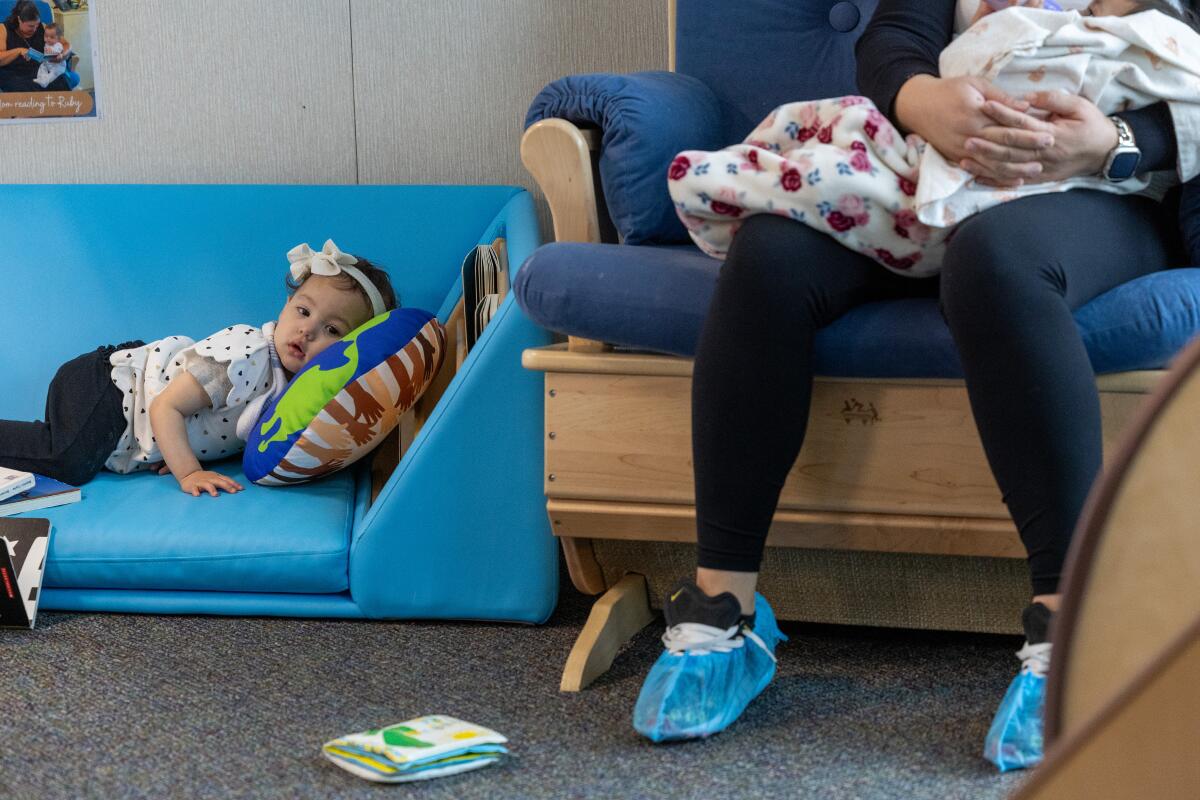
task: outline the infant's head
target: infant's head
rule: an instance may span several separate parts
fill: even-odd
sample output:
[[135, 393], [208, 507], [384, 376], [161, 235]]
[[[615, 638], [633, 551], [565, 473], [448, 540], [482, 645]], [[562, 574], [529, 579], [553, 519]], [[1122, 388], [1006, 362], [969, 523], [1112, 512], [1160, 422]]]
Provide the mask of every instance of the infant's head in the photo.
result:
[[1156, 10], [1169, 16], [1182, 21], [1195, 28], [1197, 21], [1196, 13], [1170, 0], [1093, 0], [1088, 4], [1087, 13], [1093, 16], [1124, 16], [1145, 11]]
[[[288, 278], [289, 299], [281, 311], [273, 336], [275, 347], [283, 367], [287, 373], [294, 374], [321, 352], [376, 315], [368, 292], [350, 272], [343, 271], [333, 275], [308, 274], [298, 279]], [[358, 258], [352, 267], [377, 290], [385, 310], [394, 309], [397, 304], [394, 290], [385, 271], [363, 258]]]
[[44, 38], [46, 46], [50, 46], [60, 43], [61, 35], [58, 25], [55, 23], [49, 23], [44, 26]]

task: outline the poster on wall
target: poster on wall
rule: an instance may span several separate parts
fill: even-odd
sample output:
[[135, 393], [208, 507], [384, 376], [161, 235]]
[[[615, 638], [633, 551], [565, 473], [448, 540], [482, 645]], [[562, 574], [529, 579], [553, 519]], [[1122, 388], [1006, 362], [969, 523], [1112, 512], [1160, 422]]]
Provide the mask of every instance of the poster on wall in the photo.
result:
[[0, 0], [0, 102], [0, 124], [42, 121], [59, 121], [77, 119], [94, 119], [98, 117], [97, 55], [94, 7], [99, 0], [10, 0]]

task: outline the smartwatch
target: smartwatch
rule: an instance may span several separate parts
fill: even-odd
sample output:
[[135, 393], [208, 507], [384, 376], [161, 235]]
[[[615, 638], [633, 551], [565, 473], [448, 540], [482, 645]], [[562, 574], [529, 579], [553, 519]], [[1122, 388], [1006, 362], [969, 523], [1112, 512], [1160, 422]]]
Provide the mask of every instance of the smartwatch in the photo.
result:
[[1116, 127], [1118, 134], [1118, 141], [1116, 147], [1109, 153], [1101, 173], [1104, 178], [1111, 182], [1121, 182], [1134, 176], [1141, 160], [1141, 152], [1137, 145], [1133, 132], [1129, 125], [1119, 116], [1108, 117]]

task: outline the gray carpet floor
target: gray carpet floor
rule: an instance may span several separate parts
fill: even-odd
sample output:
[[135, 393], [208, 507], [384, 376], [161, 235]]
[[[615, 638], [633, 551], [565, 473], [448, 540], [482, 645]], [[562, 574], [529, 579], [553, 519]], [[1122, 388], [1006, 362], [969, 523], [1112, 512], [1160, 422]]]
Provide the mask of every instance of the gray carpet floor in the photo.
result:
[[[403, 623], [43, 613], [35, 631], [0, 631], [0, 797], [15, 800], [162, 798], [802, 798], [1001, 798], [1014, 791], [1022, 774], [999, 775], [978, 754], [991, 715], [1016, 667], [1016, 638], [788, 625], [777, 678], [734, 727], [709, 740], [656, 747], [637, 737], [628, 721], [642, 679], [660, 649], [658, 624], [641, 632], [597, 685], [579, 694], [558, 693], [559, 673], [591, 602], [567, 586], [552, 621], [541, 627], [471, 623]], [[513, 757], [503, 765], [418, 784], [381, 787], [356, 778], [323, 759], [318, 748], [327, 739], [428, 713], [448, 714], [495, 728], [509, 737]]]

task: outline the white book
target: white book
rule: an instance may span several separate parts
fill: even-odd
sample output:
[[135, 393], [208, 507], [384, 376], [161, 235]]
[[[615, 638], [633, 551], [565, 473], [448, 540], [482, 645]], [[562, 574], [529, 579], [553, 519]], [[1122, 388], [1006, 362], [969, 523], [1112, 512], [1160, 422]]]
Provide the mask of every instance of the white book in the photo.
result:
[[0, 467], [0, 501], [33, 488], [36, 481], [35, 476], [31, 473]]

